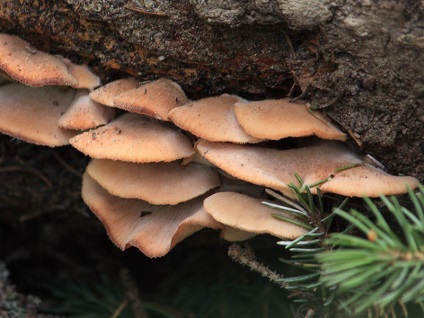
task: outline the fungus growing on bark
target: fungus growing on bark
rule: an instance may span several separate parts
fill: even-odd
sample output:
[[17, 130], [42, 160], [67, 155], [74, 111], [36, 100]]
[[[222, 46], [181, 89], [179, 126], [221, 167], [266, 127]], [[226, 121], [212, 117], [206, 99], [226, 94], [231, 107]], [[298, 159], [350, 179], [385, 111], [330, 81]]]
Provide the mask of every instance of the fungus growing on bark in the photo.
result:
[[[293, 239], [298, 237], [307, 233], [306, 229], [288, 222], [277, 219], [272, 214], [283, 214], [284, 217], [293, 219], [292, 215], [281, 211], [277, 211], [261, 203], [265, 200], [253, 198], [243, 194], [232, 192], [220, 192], [210, 196], [204, 200], [203, 204], [205, 209], [216, 221], [239, 230], [259, 234], [269, 234], [281, 238]], [[229, 238], [238, 239], [249, 236], [241, 232], [243, 235], [226, 236]]]
[[131, 113], [126, 113], [107, 124], [107, 125], [88, 131], [76, 136], [70, 140], [71, 145], [88, 156], [98, 159], [105, 159], [118, 160], [130, 162], [167, 162], [176, 160], [187, 157], [193, 154], [193, 147], [189, 140], [180, 132], [168, 127], [164, 126], [155, 120]]
[[31, 143], [53, 147], [69, 144], [69, 139], [75, 135], [75, 132], [58, 127], [57, 121], [68, 108], [72, 101], [75, 95], [75, 90], [71, 89], [65, 89], [52, 86], [36, 88], [23, 85], [19, 83], [12, 83], [0, 87], [0, 132]]
[[124, 92], [115, 97], [114, 102], [114, 106], [134, 113], [143, 114], [161, 120], [168, 121], [170, 120], [168, 116], [169, 111], [176, 107], [186, 104], [188, 100], [184, 92], [178, 84], [166, 78], [163, 78], [144, 84], [139, 87]]
[[[321, 141], [311, 146], [295, 149], [279, 150], [250, 146], [225, 143], [215, 143], [202, 140], [196, 144], [196, 148], [205, 158], [234, 177], [256, 184], [261, 185], [287, 193], [289, 183], [297, 183], [295, 173], [299, 174], [307, 185], [321, 185], [321, 190], [348, 196], [377, 196], [381, 194], [398, 193], [405, 193], [407, 184], [412, 188], [417, 186], [418, 180], [412, 177], [398, 177], [388, 175], [380, 170], [364, 164], [363, 160], [346, 146], [340, 142], [330, 141]], [[393, 182], [391, 187], [387, 183], [389, 178]]]
[[276, 140], [289, 137], [301, 137], [315, 135], [321, 138], [326, 139], [346, 140], [346, 135], [339, 130], [334, 126], [320, 114], [309, 109], [306, 102], [290, 102], [288, 98], [278, 100], [265, 100], [253, 102], [239, 102], [235, 104], [235, 112], [237, 120], [243, 129], [249, 134], [257, 138]]
[[148, 257], [157, 257], [164, 256], [178, 243], [187, 237], [205, 227], [218, 229], [222, 226], [205, 212], [202, 205], [203, 197], [198, 198], [172, 206], [164, 206], [152, 205], [144, 201], [135, 199], [125, 199], [113, 196], [104, 189], [86, 173], [83, 178], [82, 191], [82, 197], [85, 202], [104, 225], [111, 240], [122, 250], [134, 245]]
[[195, 198], [220, 185], [220, 180], [218, 174], [210, 168], [205, 166], [193, 163], [182, 167], [180, 162], [176, 161], [168, 163], [148, 163], [140, 164], [134, 163], [95, 159], [91, 161], [87, 167], [86, 172], [111, 194], [123, 198], [132, 198], [141, 199], [152, 204], [162, 205], [166, 204], [173, 205]]
[[185, 130], [189, 131], [200, 138], [211, 141], [231, 142], [238, 143], [255, 143], [262, 140], [248, 135], [238, 123], [234, 111], [234, 104], [244, 100], [238, 96], [225, 94], [220, 96], [206, 98], [196, 101], [190, 103], [174, 109], [169, 114], [170, 118], [176, 125]]
[[99, 103], [107, 106], [114, 107], [114, 100], [117, 96], [126, 91], [131, 90], [135, 88], [141, 84], [136, 79], [132, 78], [126, 78], [111, 82], [94, 90], [89, 94], [90, 98]]
[[77, 80], [72, 75], [63, 61], [59, 58], [37, 50], [24, 40], [16, 36], [4, 34], [0, 34], [0, 69], [9, 75], [13, 79], [30, 86], [62, 85], [71, 86], [78, 84]]
[[102, 105], [92, 100], [89, 96], [87, 90], [79, 90], [76, 94], [74, 99], [69, 107], [63, 115], [58, 119], [58, 125], [63, 128], [77, 130], [85, 130], [106, 124], [112, 120], [115, 114], [115, 109]]

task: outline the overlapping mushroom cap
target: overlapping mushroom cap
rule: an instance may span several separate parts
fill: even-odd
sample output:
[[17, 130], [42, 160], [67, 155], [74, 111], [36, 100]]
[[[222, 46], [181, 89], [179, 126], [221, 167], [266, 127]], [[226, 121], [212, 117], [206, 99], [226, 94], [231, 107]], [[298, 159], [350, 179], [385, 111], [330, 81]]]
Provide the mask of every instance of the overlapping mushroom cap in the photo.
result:
[[99, 103], [107, 106], [114, 107], [114, 99], [119, 95], [127, 91], [134, 89], [139, 86], [139, 82], [133, 78], [126, 78], [111, 82], [94, 90], [89, 94], [90, 98]]
[[324, 141], [319, 142], [314, 145], [297, 149], [281, 150], [250, 146], [238, 145], [226, 143], [214, 143], [206, 141], [200, 141], [196, 147], [200, 154], [220, 168], [235, 177], [252, 183], [261, 185], [285, 192], [288, 184], [297, 182], [295, 174], [300, 175], [306, 184], [312, 184], [323, 183], [321, 190], [348, 196], [377, 196], [383, 194], [392, 194], [405, 193], [407, 184], [414, 189], [419, 181], [412, 177], [401, 177], [391, 176], [369, 165], [364, 164], [363, 160], [346, 146], [340, 142]]
[[71, 137], [75, 136], [75, 132], [58, 127], [57, 121], [68, 108], [72, 101], [75, 95], [75, 91], [71, 89], [65, 89], [57, 87], [47, 87], [35, 88], [16, 83], [5, 85], [0, 88], [0, 131], [6, 134], [31, 143], [53, 147], [60, 146], [68, 144]]
[[[245, 232], [259, 234], [269, 234], [281, 238], [293, 239], [305, 234], [308, 231], [301, 227], [288, 222], [276, 219], [273, 215], [277, 213], [277, 211], [261, 203], [265, 200], [253, 198], [243, 194], [232, 192], [220, 192], [210, 196], [204, 200], [204, 208], [215, 220], [223, 224]], [[293, 219], [293, 217], [285, 212], [284, 217]], [[236, 236], [233, 231], [231, 239], [236, 240]], [[245, 234], [237, 237], [244, 238], [249, 236]], [[278, 213], [282, 214], [284, 213], [280, 210]]]
[[155, 120], [144, 117], [137, 114], [125, 113], [108, 124], [93, 130], [88, 131], [76, 136], [70, 140], [71, 145], [92, 158], [118, 160], [132, 162], [167, 162], [187, 157], [193, 154], [193, 147], [189, 140], [180, 132], [162, 125]]
[[87, 89], [91, 90], [97, 87], [101, 84], [99, 77], [93, 73], [91, 71], [87, 66], [75, 64], [70, 60], [64, 57], [58, 56], [63, 62], [67, 67], [72, 76], [76, 79], [76, 84], [70, 85], [74, 88], [81, 89]]
[[190, 132], [203, 139], [211, 141], [216, 141], [240, 143], [254, 143], [262, 140], [248, 135], [242, 128], [237, 121], [234, 111], [234, 103], [244, 100], [238, 96], [225, 94], [220, 96], [211, 97], [196, 101], [174, 109], [169, 112], [169, 116], [174, 123], [181, 128]]
[[238, 122], [248, 134], [257, 138], [276, 140], [289, 137], [302, 137], [314, 135], [324, 139], [333, 139], [345, 141], [347, 136], [339, 130], [320, 114], [309, 109], [306, 102], [292, 102], [288, 99], [281, 99], [279, 100], [265, 100], [253, 102], [239, 102], [235, 104], [235, 112]]
[[160, 120], [169, 121], [168, 112], [176, 107], [186, 104], [188, 100], [184, 92], [178, 84], [166, 78], [162, 78], [155, 81], [149, 82], [133, 89], [131, 89], [116, 96], [113, 101], [114, 102], [114, 106], [134, 113], [143, 114]]
[[58, 119], [58, 125], [63, 128], [77, 130], [85, 130], [97, 127], [106, 124], [112, 120], [115, 114], [115, 109], [102, 105], [92, 100], [89, 96], [87, 90], [79, 90], [76, 94], [71, 104], [64, 114]]
[[180, 162], [176, 161], [168, 163], [153, 163], [137, 164], [135, 163], [96, 159], [91, 161], [87, 167], [86, 172], [111, 194], [124, 198], [136, 198], [144, 200], [150, 203], [159, 205], [168, 204], [172, 205], [193, 199], [220, 185], [220, 180], [218, 174], [209, 167], [193, 163], [183, 167]]
[[77, 80], [72, 75], [65, 64], [61, 59], [37, 50], [24, 40], [16, 36], [4, 34], [0, 34], [0, 68], [12, 78], [20, 82], [30, 86], [63, 85], [68, 86], [77, 85]]
[[104, 225], [110, 238], [122, 251], [130, 246], [135, 246], [148, 257], [159, 257], [165, 255], [178, 243], [190, 235], [205, 227], [215, 228], [219, 228], [222, 226], [205, 212], [202, 205], [203, 197], [199, 197], [195, 199], [173, 206], [164, 206], [152, 205], [144, 201], [135, 199], [125, 199], [114, 196], [110, 194], [91, 178], [88, 174], [84, 174], [82, 189], [82, 196], [85, 202], [101, 221]]
[[[71, 105], [79, 104], [81, 95], [76, 96], [76, 91], [68, 87], [92, 89], [100, 84], [100, 79], [85, 66], [73, 64], [70, 60], [59, 56], [53, 56], [37, 50], [27, 42], [14, 35], [0, 34], [0, 66], [2, 82], [0, 93], [2, 101], [0, 112], [2, 116], [0, 123], [0, 131], [12, 136], [32, 143], [54, 147], [69, 144], [69, 138], [74, 137], [75, 133], [66, 129], [86, 129], [86, 126], [75, 126], [75, 117], [69, 118], [70, 113], [61, 118]], [[82, 118], [80, 113], [79, 121], [89, 118]], [[85, 108], [89, 112], [94, 110]], [[61, 119], [61, 126], [57, 123]], [[92, 116], [89, 121], [94, 121]], [[71, 101], [75, 97], [77, 101]]]

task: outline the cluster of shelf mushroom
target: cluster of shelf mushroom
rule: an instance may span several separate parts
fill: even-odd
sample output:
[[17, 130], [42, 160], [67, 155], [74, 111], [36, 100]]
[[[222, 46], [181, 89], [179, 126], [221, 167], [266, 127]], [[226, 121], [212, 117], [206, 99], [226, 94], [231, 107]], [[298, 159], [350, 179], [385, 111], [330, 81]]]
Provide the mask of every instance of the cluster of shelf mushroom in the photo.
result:
[[[291, 102], [287, 99], [255, 101], [248, 101], [238, 96], [225, 94], [191, 102], [177, 83], [165, 78], [143, 83], [131, 78], [118, 80], [100, 87], [100, 80], [84, 66], [76, 65], [64, 58], [40, 52], [18, 37], [4, 34], [0, 36], [0, 132], [33, 143], [53, 147], [69, 144], [92, 158], [83, 176], [82, 197], [94, 214], [102, 221], [112, 241], [122, 250], [134, 245], [150, 258], [166, 255], [179, 242], [204, 227], [221, 229], [222, 237], [230, 241], [246, 239], [257, 234], [266, 233], [282, 238], [293, 239], [305, 233], [304, 228], [273, 218], [275, 210], [264, 204], [263, 190], [268, 187], [290, 196], [288, 184], [296, 182], [295, 173], [299, 174], [307, 184], [316, 184], [322, 191], [348, 196], [371, 196], [405, 193], [407, 186], [415, 188], [419, 181], [412, 177], [392, 176], [368, 163], [345, 143], [347, 137], [319, 113], [311, 110], [305, 102]], [[300, 139], [298, 146], [282, 149], [268, 146], [267, 140]]]

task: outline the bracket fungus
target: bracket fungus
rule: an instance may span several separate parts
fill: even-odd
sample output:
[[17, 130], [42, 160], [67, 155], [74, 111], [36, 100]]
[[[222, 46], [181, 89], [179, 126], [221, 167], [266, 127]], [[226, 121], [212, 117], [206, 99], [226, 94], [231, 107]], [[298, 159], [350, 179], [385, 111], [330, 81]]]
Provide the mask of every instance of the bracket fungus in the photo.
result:
[[203, 139], [211, 141], [231, 142], [238, 143], [256, 143], [262, 140], [248, 135], [238, 123], [234, 111], [234, 104], [244, 99], [234, 95], [222, 94], [224, 95], [201, 99], [179, 107], [172, 110], [169, 113], [171, 120], [179, 127], [190, 132], [195, 135]]
[[[2, 74], [1, 78], [3, 84], [0, 88], [0, 94], [2, 102], [0, 106], [0, 131], [16, 138], [37, 144], [53, 147], [69, 144], [69, 139], [74, 136], [77, 132], [66, 130], [74, 124], [64, 122], [69, 113], [61, 121], [60, 127], [58, 121], [71, 105], [80, 103], [79, 96], [75, 97], [77, 92], [74, 88], [84, 88], [91, 89], [101, 84], [99, 78], [89, 70], [86, 66], [73, 64], [69, 59], [58, 56], [53, 56], [38, 50], [22, 39], [16, 36], [4, 34], [0, 34], [0, 67]], [[74, 102], [72, 98], [78, 98]], [[6, 83], [11, 80], [10, 84]]]
[[85, 130], [97, 127], [106, 124], [112, 120], [115, 114], [115, 109], [103, 105], [96, 102], [90, 98], [86, 90], [78, 90], [74, 99], [69, 107], [63, 115], [58, 120], [59, 127], [75, 130]]
[[235, 104], [235, 112], [238, 122], [248, 134], [257, 138], [276, 140], [289, 137], [303, 137], [313, 135], [325, 139], [333, 139], [345, 141], [347, 136], [334, 126], [320, 114], [309, 109], [306, 103], [302, 101], [292, 102], [288, 99], [281, 99], [279, 100], [265, 100], [253, 102], [239, 102]]
[[[212, 195], [205, 199], [203, 204], [206, 211], [217, 221], [223, 224], [245, 232], [259, 234], [270, 234], [279, 238], [294, 239], [308, 233], [306, 229], [288, 222], [276, 219], [273, 215], [277, 211], [261, 203], [265, 200], [250, 197], [246, 195], [234, 192], [220, 192]], [[284, 214], [284, 217], [292, 219], [294, 218], [287, 213], [280, 211], [278, 213]], [[251, 235], [244, 234], [238, 237], [241, 240]], [[237, 235], [233, 232], [232, 240], [236, 240]]]
[[74, 88], [81, 89], [87, 89], [92, 90], [97, 87], [101, 85], [100, 78], [96, 75], [85, 65], [81, 65], [75, 64], [70, 60], [61, 56], [57, 57], [63, 61], [63, 62], [67, 67], [69, 71], [76, 80], [76, 84], [70, 85]]
[[169, 111], [176, 107], [186, 104], [188, 100], [180, 85], [166, 78], [162, 78], [157, 80], [143, 84], [137, 88], [131, 89], [118, 95], [114, 99], [114, 106], [131, 112], [146, 115], [164, 121], [170, 121], [168, 115]]
[[164, 126], [155, 120], [131, 113], [125, 113], [108, 124], [98, 128], [85, 132], [74, 137], [70, 141], [71, 145], [80, 151], [93, 158], [117, 160], [132, 162], [169, 162], [193, 155], [193, 148], [191, 142], [180, 132], [174, 129]]
[[[299, 174], [307, 185], [321, 185], [321, 190], [348, 196], [377, 196], [383, 194], [405, 193], [408, 185], [413, 189], [418, 185], [418, 179], [411, 177], [401, 177], [391, 176], [369, 165], [365, 165], [362, 159], [341, 142], [331, 141], [321, 141], [311, 146], [296, 149], [282, 150], [226, 143], [215, 143], [202, 140], [197, 143], [196, 148], [205, 158], [226, 172], [235, 177], [256, 184], [261, 185], [287, 193], [288, 184], [297, 182], [295, 174]], [[390, 179], [391, 185], [386, 184]]]
[[[417, 178], [392, 176], [367, 163], [344, 143], [346, 136], [317, 112], [311, 111], [305, 102], [290, 103], [287, 99], [250, 102], [234, 95], [222, 95], [191, 102], [177, 83], [164, 78], [144, 83], [132, 78], [118, 80], [94, 90], [100, 83], [100, 79], [85, 66], [73, 64], [70, 60], [40, 52], [25, 41], [15, 36], [0, 33], [0, 131], [26, 141], [53, 147], [70, 143], [77, 149], [94, 159], [89, 164], [83, 177], [82, 194], [84, 201], [103, 223], [112, 241], [122, 250], [133, 245], [150, 257], [163, 256], [184, 238], [205, 227], [222, 229], [222, 238], [229, 240], [244, 240], [260, 233], [268, 233], [274, 236], [292, 239], [304, 234], [306, 230], [291, 223], [275, 219], [272, 214], [277, 212], [262, 204], [263, 186], [288, 194], [289, 184], [297, 182], [296, 173], [315, 191], [318, 186], [321, 191], [348, 196], [375, 196], [403, 193], [418, 186]], [[325, 139], [304, 147], [279, 150], [252, 144], [264, 141], [307, 136], [314, 136]], [[230, 184], [225, 176], [218, 177], [216, 166], [234, 179], [246, 181], [241, 189], [238, 180]], [[199, 137], [193, 149], [192, 141], [179, 128]], [[128, 111], [113, 120], [115, 110], [112, 106]], [[91, 129], [82, 133], [75, 131]]]
[[65, 89], [58, 87], [52, 86], [36, 88], [23, 85], [19, 83], [11, 83], [0, 88], [0, 132], [31, 143], [53, 147], [65, 145], [69, 143], [69, 139], [77, 134], [73, 131], [64, 129], [58, 126], [57, 121], [68, 108], [72, 101], [76, 92], [72, 89]]
[[220, 185], [220, 180], [218, 174], [209, 167], [194, 163], [184, 166], [178, 161], [167, 163], [149, 163], [141, 164], [116, 161], [95, 159], [91, 161], [87, 167], [86, 172], [111, 194], [124, 198], [135, 198], [144, 200], [152, 204], [161, 205], [167, 204], [174, 205], [195, 198]]
[[131, 246], [135, 246], [148, 257], [157, 257], [164, 256], [178, 243], [190, 235], [206, 227], [218, 229], [222, 226], [205, 212], [202, 205], [203, 197], [199, 197], [174, 206], [152, 205], [142, 200], [121, 198], [111, 195], [86, 173], [83, 178], [82, 191], [82, 196], [85, 202], [104, 225], [110, 238], [119, 248], [123, 250]]
[[94, 90], [89, 94], [90, 98], [99, 103], [110, 107], [114, 107], [114, 99], [121, 94], [126, 91], [134, 89], [139, 86], [139, 81], [133, 78], [126, 78], [124, 79], [116, 80], [100, 87]]
[[59, 58], [40, 51], [31, 46], [28, 42], [14, 35], [0, 34], [0, 68], [12, 78], [20, 82], [30, 86], [62, 85], [69, 86], [77, 85], [78, 82], [68, 69], [65, 63]]

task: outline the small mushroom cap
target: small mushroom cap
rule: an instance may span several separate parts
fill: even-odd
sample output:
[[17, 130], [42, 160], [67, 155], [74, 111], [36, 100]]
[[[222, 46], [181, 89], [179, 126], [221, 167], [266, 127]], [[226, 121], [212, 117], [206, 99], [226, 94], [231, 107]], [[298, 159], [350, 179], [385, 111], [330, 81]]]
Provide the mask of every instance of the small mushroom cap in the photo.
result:
[[293, 217], [286, 213], [271, 208], [261, 203], [265, 200], [253, 198], [243, 194], [232, 192], [219, 192], [205, 199], [203, 204], [206, 211], [217, 221], [221, 223], [243, 231], [260, 234], [269, 234], [281, 238], [293, 239], [305, 234], [307, 230], [294, 224], [276, 219], [272, 214], [282, 214], [284, 217], [293, 219]]
[[111, 194], [124, 198], [134, 198], [141, 199], [153, 204], [168, 204], [173, 205], [190, 200], [205, 193], [211, 189], [220, 185], [220, 179], [217, 173], [208, 167], [197, 164], [191, 164], [187, 166], [181, 166], [180, 162], [160, 163], [143, 163], [143, 164], [96, 159], [91, 161], [86, 170], [89, 175]]
[[12, 78], [27, 85], [33, 86], [62, 85], [72, 86], [77, 84], [77, 80], [72, 75], [61, 59], [40, 51], [34, 48], [27, 42], [16, 36], [4, 34], [0, 34], [0, 69], [4, 71]]
[[94, 90], [89, 94], [90, 98], [99, 103], [110, 107], [114, 107], [114, 99], [120, 94], [126, 91], [136, 88], [140, 84], [137, 80], [133, 78], [126, 78], [111, 82]]
[[53, 147], [69, 144], [69, 139], [75, 135], [75, 132], [61, 128], [57, 124], [58, 119], [67, 110], [75, 95], [75, 90], [56, 87], [45, 87], [37, 88], [29, 87], [19, 83], [13, 83], [0, 87], [0, 131], [11, 136], [31, 143]]
[[248, 134], [258, 138], [276, 140], [289, 137], [299, 137], [315, 135], [324, 139], [346, 140], [346, 135], [339, 130], [320, 114], [309, 109], [306, 102], [290, 102], [288, 98], [278, 100], [267, 100], [243, 103], [241, 102], [235, 104], [235, 112], [238, 122]]
[[[210, 161], [218, 167], [237, 178], [253, 183], [261, 185], [287, 193], [287, 185], [291, 183], [297, 184], [295, 172], [301, 177], [305, 184], [312, 184], [327, 180], [320, 185], [321, 191], [335, 193], [346, 196], [366, 196], [373, 197], [381, 195], [399, 194], [407, 191], [406, 185], [415, 188], [418, 184], [418, 180], [412, 177], [398, 177], [389, 175], [381, 170], [364, 163], [362, 159], [341, 142], [331, 141], [321, 141], [311, 146], [296, 149], [284, 150], [279, 150], [248, 146], [200, 141], [197, 145], [197, 150]], [[315, 186], [310, 191], [316, 192]]]
[[344, 170], [334, 174], [334, 178], [321, 185], [320, 189], [324, 192], [328, 192], [340, 194], [346, 196], [352, 196], [359, 197], [363, 196], [372, 197], [377, 197], [381, 195], [395, 195], [402, 194], [407, 192], [407, 187], [414, 189], [418, 187], [419, 182], [416, 178], [408, 176], [394, 176], [387, 173], [380, 169], [368, 164], [363, 164], [363, 165]]
[[214, 141], [241, 143], [254, 143], [262, 140], [249, 136], [238, 123], [234, 111], [234, 104], [243, 100], [239, 96], [225, 94], [220, 96], [210, 97], [181, 106], [170, 111], [169, 116], [174, 123], [181, 128], [188, 131], [205, 140]]
[[97, 87], [101, 84], [100, 78], [96, 75], [85, 65], [81, 65], [75, 64], [70, 60], [61, 56], [58, 56], [64, 63], [68, 68], [69, 71], [72, 75], [77, 81], [77, 83], [71, 86], [74, 88], [83, 89], [87, 89], [91, 90]]
[[214, 220], [204, 210], [202, 206], [203, 196], [174, 206], [156, 206], [141, 200], [120, 198], [111, 195], [86, 173], [83, 175], [82, 194], [83, 200], [104, 225], [111, 240], [122, 250], [134, 245], [148, 257], [160, 257], [165, 255], [178, 243], [187, 237], [205, 227], [220, 228], [220, 224]]
[[187, 103], [188, 100], [184, 92], [178, 84], [166, 78], [161, 78], [161, 79], [142, 85], [139, 87], [122, 93], [115, 97], [114, 102], [115, 107], [116, 107], [132, 112], [146, 115], [160, 120], [169, 121], [168, 113], [172, 109]]
[[176, 160], [193, 155], [193, 147], [189, 140], [180, 132], [165, 126], [154, 120], [132, 113], [125, 113], [108, 124], [81, 134], [76, 136], [70, 140], [71, 145], [88, 156], [98, 159], [105, 159], [118, 160], [130, 162], [167, 162]]
[[97, 127], [97, 126], [104, 125], [111, 121], [115, 114], [115, 109], [102, 105], [90, 99], [86, 90], [79, 90], [70, 106], [64, 114], [59, 118], [58, 123], [59, 127], [76, 130], [85, 130]]

